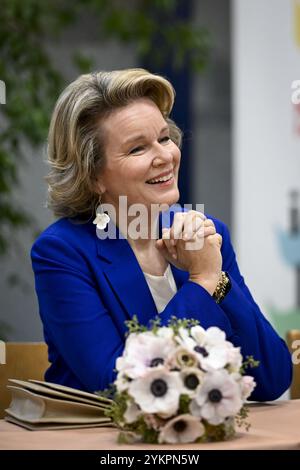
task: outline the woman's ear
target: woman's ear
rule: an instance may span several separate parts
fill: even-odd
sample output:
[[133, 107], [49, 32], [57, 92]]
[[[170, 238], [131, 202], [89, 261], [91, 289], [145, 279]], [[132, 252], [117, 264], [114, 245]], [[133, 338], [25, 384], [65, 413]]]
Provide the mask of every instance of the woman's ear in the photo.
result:
[[98, 177], [94, 179], [93, 184], [93, 191], [94, 191], [99, 194], [104, 194], [106, 192], [106, 188], [102, 179], [101, 176], [96, 176]]

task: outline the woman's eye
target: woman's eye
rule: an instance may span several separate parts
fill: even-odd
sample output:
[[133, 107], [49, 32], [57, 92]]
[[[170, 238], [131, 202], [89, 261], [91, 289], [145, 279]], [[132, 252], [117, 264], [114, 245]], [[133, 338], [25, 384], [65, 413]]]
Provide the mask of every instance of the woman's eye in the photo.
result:
[[137, 146], [139, 147], [136, 147], [129, 151], [131, 152], [128, 153], [133, 154], [140, 152], [145, 148], [141, 146]]
[[160, 142], [165, 143], [170, 141], [170, 137], [168, 136], [166, 136], [162, 138], [161, 137]]

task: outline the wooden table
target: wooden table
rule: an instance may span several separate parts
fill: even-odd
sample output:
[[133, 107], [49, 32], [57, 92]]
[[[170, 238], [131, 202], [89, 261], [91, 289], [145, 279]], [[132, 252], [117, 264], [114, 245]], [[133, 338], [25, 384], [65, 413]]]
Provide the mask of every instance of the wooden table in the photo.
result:
[[173, 445], [144, 445], [140, 444], [128, 445], [120, 445], [116, 442], [118, 431], [111, 428], [97, 428], [70, 430], [46, 431], [29, 431], [0, 419], [0, 450], [29, 450], [54, 449], [61, 450], [66, 449], [71, 450], [75, 449], [80, 450], [133, 450], [137, 449], [146, 450], [156, 449], [165, 450], [198, 450], [207, 449], [211, 450], [220, 449], [234, 450], [239, 449], [253, 450], [278, 449], [300, 449], [300, 400], [293, 400], [259, 404], [252, 404], [249, 419], [251, 426], [249, 432], [239, 431], [235, 438], [226, 442], [203, 444]]

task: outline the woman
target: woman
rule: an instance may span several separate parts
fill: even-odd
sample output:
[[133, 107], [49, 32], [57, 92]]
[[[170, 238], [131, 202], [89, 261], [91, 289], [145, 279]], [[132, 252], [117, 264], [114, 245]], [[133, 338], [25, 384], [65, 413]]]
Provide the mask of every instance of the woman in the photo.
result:
[[[274, 400], [288, 388], [291, 380], [291, 360], [287, 348], [260, 311], [240, 274], [227, 227], [221, 221], [198, 212], [172, 210], [179, 197], [177, 184], [180, 161], [180, 131], [169, 118], [174, 98], [173, 88], [167, 80], [141, 69], [118, 71], [83, 75], [67, 87], [58, 100], [51, 121], [48, 153], [51, 170], [48, 176], [49, 192], [49, 206], [60, 219], [45, 230], [34, 244], [31, 253], [41, 317], [51, 365], [46, 374], [46, 380], [92, 391], [104, 389], [115, 379], [115, 361], [124, 348], [125, 321], [136, 315], [141, 323], [146, 324], [159, 313], [163, 325], [172, 316], [198, 319], [203, 327], [217, 326], [224, 330], [228, 339], [241, 349], [243, 355], [253, 355], [261, 364], [251, 372], [258, 384], [251, 397], [255, 400]], [[142, 224], [158, 230], [158, 236], [142, 236], [134, 222], [134, 212], [130, 208], [137, 203], [146, 210]], [[114, 209], [105, 232], [104, 225], [107, 218], [101, 210], [101, 204]], [[153, 204], [159, 205], [160, 210], [153, 219], [149, 212]], [[128, 210], [121, 210], [122, 197], [126, 199]], [[95, 210], [100, 198], [101, 202], [95, 221]], [[172, 217], [164, 228], [166, 213]], [[115, 228], [115, 236], [108, 236], [111, 228]]]

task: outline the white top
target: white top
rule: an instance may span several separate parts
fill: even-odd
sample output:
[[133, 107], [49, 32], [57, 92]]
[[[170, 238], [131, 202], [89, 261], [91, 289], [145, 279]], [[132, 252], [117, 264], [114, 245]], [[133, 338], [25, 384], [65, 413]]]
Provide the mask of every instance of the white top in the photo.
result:
[[177, 288], [170, 265], [169, 263], [163, 276], [158, 276], [149, 274], [144, 272], [145, 278], [146, 280], [154, 300], [158, 313], [160, 313], [164, 310], [166, 306], [177, 291]]

